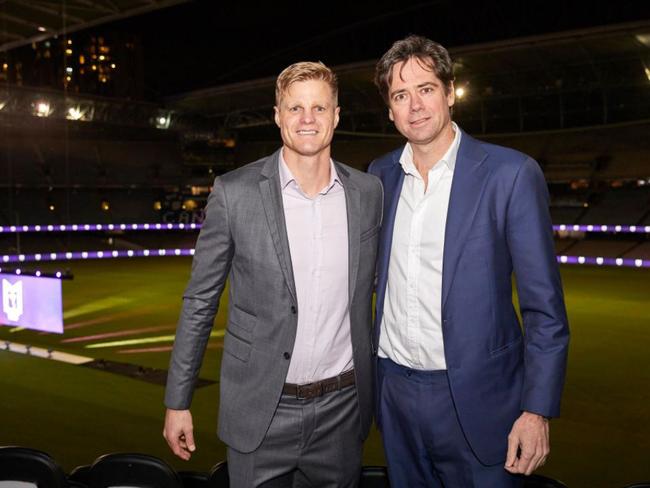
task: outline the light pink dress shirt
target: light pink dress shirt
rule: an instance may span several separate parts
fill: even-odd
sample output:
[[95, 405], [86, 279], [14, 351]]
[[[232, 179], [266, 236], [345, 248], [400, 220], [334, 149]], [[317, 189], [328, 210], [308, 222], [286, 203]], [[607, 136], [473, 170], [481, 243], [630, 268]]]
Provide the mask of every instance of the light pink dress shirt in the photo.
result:
[[333, 162], [330, 162], [330, 182], [312, 199], [302, 191], [281, 155], [279, 169], [284, 211], [298, 304], [298, 320], [296, 337], [286, 382], [290, 383], [303, 384], [335, 376], [354, 367], [350, 332], [348, 266], [348, 236], [345, 192], [336, 172]]

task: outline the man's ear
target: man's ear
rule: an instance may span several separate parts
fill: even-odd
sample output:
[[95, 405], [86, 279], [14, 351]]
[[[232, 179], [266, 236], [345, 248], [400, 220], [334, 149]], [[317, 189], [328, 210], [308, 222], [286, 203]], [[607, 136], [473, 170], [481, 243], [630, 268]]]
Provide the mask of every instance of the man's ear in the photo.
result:
[[454, 83], [455, 82], [451, 81], [448, 86], [446, 95], [448, 107], [452, 108], [455, 102], [455, 88]]
[[280, 127], [279, 113], [279, 109], [278, 106], [274, 106], [274, 120], [277, 126]]
[[340, 117], [340, 108], [338, 105], [335, 109], [335, 114], [334, 125], [335, 129], [338, 125]]
[[388, 115], [390, 120], [394, 122], [394, 118], [393, 113], [391, 108], [388, 108]]

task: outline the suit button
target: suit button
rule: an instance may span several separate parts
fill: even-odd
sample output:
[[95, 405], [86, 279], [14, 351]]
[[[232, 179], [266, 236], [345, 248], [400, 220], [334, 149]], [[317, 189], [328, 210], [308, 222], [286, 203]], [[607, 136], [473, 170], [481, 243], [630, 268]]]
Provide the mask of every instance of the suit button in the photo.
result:
[[296, 306], [292, 305], [291, 308], [291, 312], [292, 314], [296, 314], [297, 311]]
[[287, 360], [289, 360], [291, 358], [291, 354], [288, 352], [284, 352], [283, 357]]

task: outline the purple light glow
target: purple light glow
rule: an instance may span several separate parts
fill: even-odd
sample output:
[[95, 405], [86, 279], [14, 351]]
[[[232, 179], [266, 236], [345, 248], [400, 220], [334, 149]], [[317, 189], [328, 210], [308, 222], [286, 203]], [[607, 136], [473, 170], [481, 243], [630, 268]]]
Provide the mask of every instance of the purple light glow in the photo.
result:
[[168, 223], [164, 224], [156, 223], [133, 223], [131, 224], [93, 224], [49, 225], [45, 226], [41, 225], [5, 226], [0, 226], [0, 233], [6, 233], [10, 234], [15, 233], [40, 232], [86, 232], [112, 230], [119, 228], [121, 230], [144, 230], [151, 231], [164, 229], [167, 230], [195, 230], [201, 228], [201, 224], [194, 223], [190, 224], [178, 223]]
[[172, 255], [181, 256], [194, 256], [194, 249], [157, 249], [153, 250], [145, 249], [143, 250], [115, 250], [93, 251], [71, 252], [65, 252], [42, 254], [8, 255], [2, 255], [2, 262], [7, 263], [45, 261], [61, 261], [87, 259], [102, 259], [140, 257], [152, 257]]
[[650, 260], [645, 260], [636, 258], [613, 258], [603, 257], [581, 256], [570, 256], [562, 255], [557, 257], [557, 261], [562, 264], [581, 264], [601, 266], [630, 267], [638, 268], [642, 267], [646, 268], [650, 268]]
[[558, 225], [553, 225], [553, 230], [557, 232], [566, 231], [605, 233], [627, 233], [650, 234], [650, 225], [642, 225], [638, 226], [634, 225], [603, 225], [591, 224], [587, 225], [571, 224], [562, 224]]
[[[0, 233], [52, 232], [79, 232], [100, 231], [120, 229], [121, 230], [143, 230], [147, 231], [162, 230], [196, 230], [201, 228], [201, 224], [197, 223], [192, 223], [188, 224], [182, 223], [134, 223], [130, 224], [75, 224], [67, 225], [63, 224], [59, 225], [36, 225], [10, 226], [0, 226]], [[553, 230], [557, 232], [568, 231], [604, 233], [625, 233], [650, 234], [650, 225], [617, 225], [583, 224], [558, 224], [553, 226]]]
[[[43, 261], [61, 261], [87, 259], [107, 259], [118, 258], [174, 256], [194, 256], [194, 249], [177, 249], [114, 250], [52, 253], [47, 254], [7, 255], [2, 255], [2, 262], [7, 263]], [[557, 261], [562, 264], [588, 265], [645, 268], [650, 268], [650, 260], [635, 258], [615, 258], [584, 256], [570, 256], [562, 255], [557, 257]]]
[[28, 276], [50, 278], [58, 278], [62, 279], [65, 275], [65, 279], [72, 279], [72, 274], [64, 273], [60, 271], [43, 272], [39, 269], [33, 270], [18, 268], [14, 269], [10, 268], [0, 268], [0, 274], [10, 274], [20, 276]]

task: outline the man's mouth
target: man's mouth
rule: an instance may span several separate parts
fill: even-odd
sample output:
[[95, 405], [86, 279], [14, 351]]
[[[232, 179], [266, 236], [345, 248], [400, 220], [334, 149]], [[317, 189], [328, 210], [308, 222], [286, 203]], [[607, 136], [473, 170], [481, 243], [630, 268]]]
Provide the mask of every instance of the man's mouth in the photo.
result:
[[316, 135], [318, 131], [314, 130], [299, 130], [296, 132], [300, 135]]
[[421, 118], [411, 121], [409, 121], [409, 124], [413, 126], [418, 126], [423, 124], [427, 122], [430, 119], [427, 117], [423, 117], [425, 118]]

